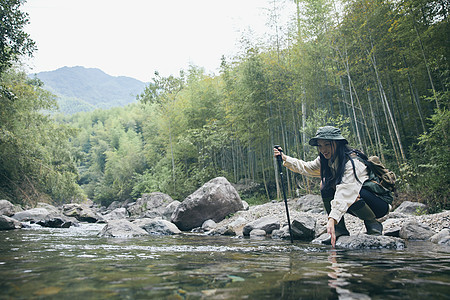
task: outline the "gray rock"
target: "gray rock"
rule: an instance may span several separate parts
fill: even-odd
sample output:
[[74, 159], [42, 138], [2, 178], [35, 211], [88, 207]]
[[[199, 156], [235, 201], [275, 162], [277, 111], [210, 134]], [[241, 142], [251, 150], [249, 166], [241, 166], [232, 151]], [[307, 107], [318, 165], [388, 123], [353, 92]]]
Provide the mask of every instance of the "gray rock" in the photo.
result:
[[210, 219], [208, 220], [207, 220], [201, 225], [203, 226], [201, 226], [204, 231], [210, 231], [217, 227], [217, 223]]
[[59, 215], [61, 214], [61, 210], [54, 206], [50, 204], [41, 202], [39, 202], [36, 204], [36, 208], [44, 208], [48, 210], [50, 214], [55, 215]]
[[211, 219], [216, 222], [220, 222], [227, 216], [238, 211], [243, 209], [242, 200], [234, 187], [230, 184], [226, 178], [222, 177], [217, 177], [204, 184], [204, 185], [186, 198], [177, 208], [171, 216], [171, 220], [180, 230], [187, 231], [202, 225], [204, 221]]
[[142, 228], [147, 224], [151, 223], [154, 219], [148, 218], [141, 218], [137, 219], [131, 222], [134, 224]]
[[297, 207], [298, 210], [303, 212], [320, 213], [324, 212], [324, 208], [321, 196], [308, 194], [300, 198], [299, 199], [296, 203]]
[[267, 234], [265, 230], [259, 229], [253, 229], [249, 234], [249, 235], [251, 238], [260, 237], [265, 237]]
[[102, 217], [98, 214], [90, 207], [86, 205], [81, 204], [71, 203], [72, 204], [67, 204], [63, 205], [63, 213], [65, 216], [72, 217], [76, 218], [78, 221], [83, 222], [94, 223], [104, 221], [103, 217]]
[[400, 204], [400, 206], [393, 212], [404, 214], [413, 215], [417, 215], [426, 212], [426, 205], [418, 202], [405, 201]]
[[121, 219], [125, 219], [129, 217], [129, 214], [125, 207], [121, 207], [113, 210], [109, 213], [103, 216], [104, 219], [106, 220]]
[[251, 231], [255, 229], [259, 229], [264, 230], [267, 234], [271, 234], [273, 230], [277, 230], [280, 228], [280, 224], [278, 219], [277, 218], [269, 217], [265, 217], [258, 219], [244, 226], [243, 231], [243, 235], [245, 236], [249, 236]]
[[400, 250], [405, 248], [405, 243], [402, 239], [394, 237], [382, 236], [378, 236], [363, 234], [359, 234], [355, 235], [347, 236], [342, 236], [337, 239], [336, 243], [336, 247], [350, 249], [379, 249], [383, 248], [394, 249]]
[[206, 234], [211, 235], [217, 235], [230, 236], [234, 236], [238, 235], [234, 228], [228, 225], [228, 226], [217, 227]]
[[15, 213], [15, 209], [13, 204], [7, 200], [0, 200], [0, 215], [4, 215], [8, 217], [10, 217], [14, 215]]
[[122, 203], [118, 201], [113, 201], [107, 208], [108, 211], [112, 211], [118, 208], [122, 207]]
[[60, 215], [62, 216], [48, 216], [44, 219], [37, 222], [37, 224], [43, 226], [43, 227], [58, 228], [68, 228], [72, 226], [73, 225], [78, 225], [74, 218], [70, 218]]
[[135, 237], [141, 236], [148, 235], [147, 231], [135, 224], [125, 219], [118, 220], [109, 220], [105, 226], [99, 234], [99, 236], [104, 237], [124, 238]]
[[153, 220], [149, 222], [143, 226], [143, 229], [150, 234], [157, 235], [171, 235], [180, 234], [181, 232], [176, 226], [176, 225], [166, 220], [160, 219], [153, 219]]
[[171, 217], [174, 212], [181, 203], [180, 201], [175, 200], [168, 204], [164, 209], [162, 215], [163, 219], [167, 220], [171, 220]]
[[12, 217], [17, 220], [21, 222], [27, 222], [36, 223], [50, 216], [52, 214], [45, 208], [40, 207], [42, 208], [34, 208], [27, 210], [15, 213]]
[[418, 222], [414, 220], [410, 220], [406, 222], [405, 222], [402, 227], [400, 231], [399, 236], [404, 239], [411, 240], [427, 240], [431, 238], [435, 233], [430, 227], [424, 224]]
[[22, 228], [22, 223], [17, 220], [13, 218], [9, 217], [5, 215], [0, 215], [0, 230], [7, 230], [18, 229]]
[[430, 238], [430, 241], [434, 243], [439, 244], [450, 246], [450, 229], [444, 229], [437, 233]]
[[289, 228], [287, 225], [281, 228], [282, 229], [274, 230], [272, 233], [272, 238], [275, 239], [290, 239], [290, 235]]
[[128, 211], [131, 217], [143, 217], [150, 218], [163, 217], [167, 206], [173, 202], [173, 199], [169, 195], [159, 192], [149, 193], [143, 194], [141, 198], [140, 198], [132, 205], [128, 207]]
[[314, 239], [315, 235], [315, 229], [316, 223], [315, 219], [309, 216], [297, 216], [292, 222], [292, 231], [293, 239], [300, 240], [306, 240], [310, 241]]
[[383, 234], [387, 236], [400, 237], [400, 231], [402, 227], [404, 220], [402, 219], [388, 219], [382, 223], [384, 229], [383, 230]]

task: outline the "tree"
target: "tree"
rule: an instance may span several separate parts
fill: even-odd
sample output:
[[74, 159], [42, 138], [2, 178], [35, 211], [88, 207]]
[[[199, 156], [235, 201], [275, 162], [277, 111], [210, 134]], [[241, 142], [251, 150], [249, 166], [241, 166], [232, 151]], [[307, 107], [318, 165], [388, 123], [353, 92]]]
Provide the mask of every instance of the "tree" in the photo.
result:
[[24, 26], [29, 23], [28, 15], [19, 10], [20, 5], [24, 3], [24, 0], [1, 0], [0, 5], [0, 75], [7, 70], [11, 66], [13, 62], [18, 62], [22, 55], [31, 56], [36, 49], [35, 42], [31, 40], [29, 34], [23, 31]]
[[15, 203], [28, 204], [32, 205], [39, 201], [53, 201], [61, 203], [76, 198], [84, 197], [76, 182], [78, 175], [75, 164], [76, 157], [68, 140], [76, 134], [69, 126], [55, 124], [49, 115], [44, 115], [41, 110], [50, 110], [56, 108], [56, 103], [52, 95], [41, 88], [39, 81], [35, 80], [29, 80], [24, 73], [18, 73], [12, 70], [3, 73], [0, 83], [2, 90], [9, 92], [1, 94], [0, 110], [0, 197], [8, 199]]

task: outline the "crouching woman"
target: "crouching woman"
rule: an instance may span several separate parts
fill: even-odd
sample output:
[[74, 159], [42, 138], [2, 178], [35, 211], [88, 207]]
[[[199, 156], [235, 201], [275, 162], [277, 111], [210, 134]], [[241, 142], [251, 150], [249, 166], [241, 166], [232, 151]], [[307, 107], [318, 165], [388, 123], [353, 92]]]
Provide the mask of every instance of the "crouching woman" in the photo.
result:
[[321, 178], [321, 193], [323, 204], [328, 215], [327, 230], [331, 238], [325, 242], [334, 246], [338, 237], [349, 234], [344, 222], [344, 214], [347, 212], [363, 220], [368, 234], [375, 235], [381, 235], [383, 230], [382, 224], [375, 219], [385, 216], [389, 210], [389, 204], [364, 187], [363, 183], [369, 178], [368, 170], [365, 164], [356, 157], [355, 150], [348, 147], [348, 142], [341, 134], [340, 129], [330, 126], [326, 126], [318, 129], [314, 138], [309, 141], [310, 145], [318, 147], [319, 155], [315, 160], [306, 162], [286, 155], [274, 147], [274, 156], [281, 155], [284, 166], [295, 172], [305, 175]]

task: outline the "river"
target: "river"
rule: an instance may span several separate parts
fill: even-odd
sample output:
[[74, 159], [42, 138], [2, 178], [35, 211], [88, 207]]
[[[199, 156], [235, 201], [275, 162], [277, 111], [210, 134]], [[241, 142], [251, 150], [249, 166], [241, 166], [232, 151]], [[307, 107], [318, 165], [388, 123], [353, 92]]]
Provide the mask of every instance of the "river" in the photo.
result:
[[291, 243], [283, 240], [237, 238], [218, 236], [187, 235], [169, 236], [148, 236], [139, 238], [121, 239], [97, 237], [104, 224], [83, 224], [79, 226], [66, 229], [53, 229], [36, 226], [25, 229], [0, 232], [0, 299], [228, 299], [450, 299], [450, 248], [425, 242], [409, 242], [404, 250], [375, 249], [369, 250], [343, 250], [302, 242]]

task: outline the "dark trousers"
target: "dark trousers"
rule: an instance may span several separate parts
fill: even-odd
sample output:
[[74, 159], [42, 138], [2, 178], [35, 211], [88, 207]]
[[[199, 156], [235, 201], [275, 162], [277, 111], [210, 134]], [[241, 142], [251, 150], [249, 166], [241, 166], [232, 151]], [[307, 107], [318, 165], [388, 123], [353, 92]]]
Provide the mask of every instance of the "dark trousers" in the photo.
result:
[[[362, 208], [366, 203], [374, 213], [376, 218], [380, 218], [384, 216], [388, 213], [389, 209], [389, 205], [383, 200], [370, 191], [364, 188], [360, 189], [360, 200], [352, 204], [348, 210], [348, 213], [353, 214], [351, 210], [357, 210]], [[322, 199], [326, 209], [328, 215], [331, 209], [330, 200], [334, 199], [335, 189], [331, 188], [326, 189], [322, 189], [321, 192]]]

